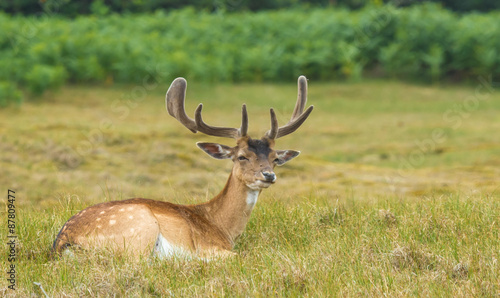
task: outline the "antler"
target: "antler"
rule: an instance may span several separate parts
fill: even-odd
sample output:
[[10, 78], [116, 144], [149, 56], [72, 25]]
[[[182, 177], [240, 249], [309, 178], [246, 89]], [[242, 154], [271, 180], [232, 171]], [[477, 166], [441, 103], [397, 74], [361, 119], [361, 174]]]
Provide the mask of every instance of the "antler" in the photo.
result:
[[285, 125], [281, 127], [278, 127], [278, 123], [276, 115], [272, 107], [270, 111], [271, 117], [271, 129], [267, 132], [265, 136], [271, 139], [276, 139], [281, 137], [292, 133], [299, 128], [308, 117], [313, 110], [313, 106], [311, 106], [304, 111], [305, 106], [307, 101], [307, 80], [305, 76], [300, 76], [298, 79], [298, 96], [296, 104], [291, 118], [289, 122]]
[[198, 132], [198, 131], [208, 135], [221, 137], [236, 138], [242, 137], [247, 135], [248, 125], [248, 117], [246, 108], [246, 104], [242, 106], [242, 122], [240, 128], [219, 127], [211, 126], [205, 123], [202, 118], [201, 113], [203, 105], [199, 104], [195, 112], [195, 118], [194, 120], [186, 115], [184, 103], [187, 85], [186, 79], [179, 77], [173, 81], [166, 94], [166, 106], [169, 114], [175, 118], [188, 129], [194, 133]]

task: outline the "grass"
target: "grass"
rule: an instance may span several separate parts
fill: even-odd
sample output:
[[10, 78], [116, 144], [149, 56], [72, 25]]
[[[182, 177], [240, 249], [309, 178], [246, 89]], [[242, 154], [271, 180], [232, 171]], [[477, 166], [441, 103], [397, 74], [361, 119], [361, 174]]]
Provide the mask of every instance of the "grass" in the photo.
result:
[[[231, 141], [190, 133], [165, 112], [163, 97], [168, 85], [153, 87], [142, 96], [134, 86], [100, 87], [66, 86], [59, 92], [16, 108], [0, 109], [0, 186], [16, 190], [18, 252], [16, 293], [8, 290], [5, 278], [0, 279], [0, 296], [44, 295], [37, 281], [50, 296], [217, 296], [494, 296], [500, 295], [500, 198], [498, 194], [500, 154], [499, 127], [500, 95], [487, 92], [485, 99], [474, 98], [474, 87], [445, 86], [425, 87], [393, 82], [373, 82], [337, 84], [309, 82], [309, 101], [316, 107], [311, 117], [294, 135], [278, 140], [278, 148], [302, 150], [301, 156], [277, 170], [278, 183], [262, 194], [245, 232], [235, 247], [236, 257], [225, 261], [147, 260], [133, 262], [102, 251], [77, 254], [75, 258], [48, 259], [49, 248], [59, 229], [70, 216], [89, 205], [108, 200], [144, 197], [183, 203], [201, 202], [216, 194], [225, 185], [231, 162], [212, 160], [194, 146], [195, 141], [210, 140], [231, 145]], [[269, 127], [269, 106], [277, 108], [280, 123], [287, 122], [297, 94], [295, 85], [204, 85], [189, 82], [186, 109], [190, 115], [199, 101], [204, 103], [204, 119], [210, 124], [238, 126], [241, 103], [247, 103], [250, 115], [250, 134], [262, 135]], [[7, 230], [2, 227], [0, 237], [6, 239]], [[2, 269], [8, 265], [6, 258], [1, 258]]]

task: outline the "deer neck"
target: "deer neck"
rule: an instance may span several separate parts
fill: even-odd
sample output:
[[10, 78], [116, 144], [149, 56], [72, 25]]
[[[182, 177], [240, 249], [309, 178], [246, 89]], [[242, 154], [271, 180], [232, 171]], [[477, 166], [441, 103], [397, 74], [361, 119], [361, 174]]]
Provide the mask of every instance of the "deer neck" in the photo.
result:
[[254, 190], [249, 188], [245, 183], [238, 179], [231, 173], [223, 190], [211, 200], [205, 204], [207, 215], [231, 240], [233, 243], [236, 238], [242, 234], [249, 219], [254, 206], [257, 200], [261, 190]]

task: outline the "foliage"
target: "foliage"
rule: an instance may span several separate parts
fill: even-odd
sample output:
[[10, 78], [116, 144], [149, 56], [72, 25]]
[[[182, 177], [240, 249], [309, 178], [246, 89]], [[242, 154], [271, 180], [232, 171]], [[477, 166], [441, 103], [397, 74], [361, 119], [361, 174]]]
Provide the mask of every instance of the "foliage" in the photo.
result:
[[330, 7], [354, 9], [359, 9], [372, 4], [380, 5], [384, 3], [400, 6], [408, 6], [424, 2], [435, 2], [448, 9], [461, 12], [476, 11], [488, 11], [500, 9], [500, 2], [488, 0], [464, 0], [460, 1], [450, 0], [422, 0], [418, 1], [408, 0], [252, 0], [135, 0], [83, 0], [79, 1], [61, 0], [11, 0], [0, 2], [0, 10], [10, 13], [20, 13], [26, 15], [34, 15], [42, 13], [60, 14], [67, 16], [75, 16], [85, 14], [91, 14], [102, 15], [112, 11], [118, 13], [136, 13], [153, 12], [160, 9], [167, 10], [192, 7], [198, 10], [215, 11], [258, 11], [274, 9], [294, 8], [302, 6], [313, 7]]
[[3, 107], [7, 106], [11, 104], [15, 104], [19, 105], [22, 101], [23, 96], [21, 92], [15, 85], [10, 82], [6, 82], [0, 81], [0, 107]]
[[291, 81], [302, 73], [311, 78], [324, 80], [339, 79], [359, 80], [365, 74], [375, 72], [382, 75], [431, 81], [438, 81], [448, 77], [465, 77], [481, 75], [500, 75], [500, 28], [500, 13], [457, 15], [434, 5], [423, 5], [400, 9], [390, 6], [371, 6], [355, 12], [335, 9], [316, 9], [214, 14], [187, 9], [167, 13], [159, 11], [152, 15], [106, 15], [110, 12], [98, 2], [92, 7], [99, 16], [79, 17], [73, 20], [47, 15], [39, 17], [15, 17], [0, 13], [0, 80], [23, 86], [37, 94], [67, 82], [119, 82], [140, 84], [169, 80], [176, 76], [185, 76], [201, 81]]
[[65, 79], [65, 69], [61, 66], [57, 66], [53, 67], [40, 64], [36, 64], [25, 76], [25, 80], [28, 86], [29, 90], [33, 93], [37, 95], [41, 95], [45, 90], [50, 89], [54, 89], [61, 86]]

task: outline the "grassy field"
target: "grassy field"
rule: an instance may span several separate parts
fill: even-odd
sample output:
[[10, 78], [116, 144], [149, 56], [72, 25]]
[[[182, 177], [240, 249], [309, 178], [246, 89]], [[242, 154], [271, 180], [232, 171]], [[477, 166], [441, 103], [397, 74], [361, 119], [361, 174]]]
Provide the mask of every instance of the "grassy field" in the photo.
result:
[[[376, 81], [350, 84], [309, 83], [309, 103], [316, 107], [310, 119], [293, 135], [278, 140], [277, 148], [302, 150], [301, 156], [277, 170], [278, 184], [263, 192], [245, 232], [235, 247], [236, 257], [207, 263], [199, 260], [147, 260], [133, 262], [101, 252], [78, 253], [75, 258], [49, 259], [48, 252], [57, 232], [70, 216], [89, 205], [104, 201], [140, 197], [183, 203], [202, 202], [216, 194], [225, 184], [231, 166], [230, 162], [211, 159], [194, 146], [196, 141], [218, 141], [232, 146], [232, 141], [190, 133], [168, 114], [164, 107], [164, 94], [169, 86], [67, 87], [38, 101], [27, 102], [20, 107], [0, 110], [0, 184], [6, 201], [8, 189], [15, 190], [18, 241], [17, 288], [15, 292], [6, 289], [7, 247], [2, 253], [1, 264], [0, 295], [23, 296], [47, 294], [54, 297], [103, 296], [272, 296], [500, 296], [500, 196], [497, 192], [500, 178], [500, 95], [478, 81], [476, 86], [418, 86], [401, 83]], [[275, 107], [281, 124], [288, 120], [297, 96], [295, 84], [271, 85], [260, 84], [212, 85], [189, 82], [186, 109], [192, 115], [197, 104], [204, 102], [204, 120], [215, 125], [239, 126], [241, 103], [248, 104], [251, 135], [260, 136], [269, 128], [269, 107]], [[7, 242], [6, 207], [2, 212], [1, 240]]]

